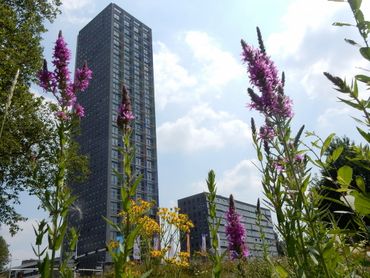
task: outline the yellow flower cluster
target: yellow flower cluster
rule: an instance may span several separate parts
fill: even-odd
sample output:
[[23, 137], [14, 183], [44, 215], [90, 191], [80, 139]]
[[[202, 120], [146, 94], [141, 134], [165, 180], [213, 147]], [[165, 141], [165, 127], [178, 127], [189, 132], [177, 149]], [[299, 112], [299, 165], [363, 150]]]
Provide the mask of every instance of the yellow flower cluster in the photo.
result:
[[185, 268], [190, 266], [189, 261], [187, 257], [186, 258], [182, 257], [184, 258], [178, 258], [175, 257], [171, 258], [166, 258], [164, 259], [166, 263], [175, 265], [175, 266], [179, 267], [183, 267]]
[[190, 253], [188, 252], [180, 252], [178, 253], [178, 257], [180, 257], [182, 259], [186, 259], [190, 258]]
[[108, 247], [110, 250], [115, 249], [119, 247], [119, 242], [117, 241], [112, 240], [108, 243]]
[[122, 217], [122, 222], [126, 221], [127, 217], [127, 213], [129, 216], [131, 221], [136, 221], [142, 216], [145, 214], [153, 207], [154, 203], [152, 202], [148, 202], [144, 200], [140, 199], [136, 200], [136, 201], [132, 199], [130, 201], [130, 206], [128, 211], [119, 211], [118, 216]]
[[157, 215], [160, 217], [161, 221], [167, 222], [169, 225], [173, 225], [181, 231], [184, 232], [190, 232], [190, 229], [194, 227], [194, 226], [192, 222], [188, 217], [188, 215], [179, 213], [179, 208], [170, 209], [166, 208], [159, 208]]
[[165, 247], [167, 248], [164, 248], [160, 250], [151, 250], [150, 252], [150, 256], [153, 258], [163, 258], [169, 249], [170, 248]]
[[160, 227], [156, 220], [146, 215], [145, 215], [138, 220], [138, 223], [142, 225], [142, 227], [141, 234], [145, 236], [150, 237], [154, 235], [154, 234], [158, 234], [160, 231]]

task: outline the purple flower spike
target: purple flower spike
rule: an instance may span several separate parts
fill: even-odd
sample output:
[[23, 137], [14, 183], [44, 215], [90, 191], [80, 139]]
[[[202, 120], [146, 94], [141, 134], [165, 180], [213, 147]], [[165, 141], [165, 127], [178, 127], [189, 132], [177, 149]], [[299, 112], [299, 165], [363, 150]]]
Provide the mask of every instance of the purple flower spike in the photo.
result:
[[66, 113], [62, 111], [58, 111], [57, 113], [56, 111], [56, 116], [61, 120], [65, 121], [69, 119], [69, 117]]
[[47, 62], [44, 58], [43, 65], [43, 69], [38, 72], [39, 85], [45, 90], [47, 91], [51, 89], [51, 85], [53, 77], [53, 73], [48, 71], [47, 64]]
[[86, 61], [81, 69], [77, 69], [75, 74], [74, 89], [76, 91], [80, 91], [82, 92], [86, 90], [92, 77], [92, 72], [87, 66], [87, 64]]
[[240, 215], [236, 212], [234, 200], [233, 195], [230, 195], [229, 202], [229, 209], [226, 216], [227, 223], [226, 226], [226, 235], [229, 243], [228, 248], [231, 259], [236, 259], [245, 258], [249, 256], [249, 252], [247, 247], [245, 243], [246, 233], [245, 229], [242, 225], [240, 219]]
[[255, 109], [263, 113], [267, 116], [271, 116], [281, 118], [291, 118], [293, 114], [291, 105], [292, 103], [290, 99], [282, 93], [283, 84], [278, 76], [278, 72], [272, 60], [266, 54], [266, 53], [247, 44], [242, 39], [241, 43], [243, 50], [242, 54], [244, 63], [247, 63], [250, 83], [257, 88], [261, 92], [261, 96], [257, 96], [251, 89], [247, 91], [251, 97], [251, 102], [248, 106], [252, 109]]
[[77, 69], [75, 75], [75, 81], [73, 84], [70, 79], [70, 73], [68, 69], [69, 62], [71, 57], [71, 53], [67, 46], [67, 45], [60, 31], [55, 44], [53, 58], [54, 72], [49, 72], [47, 68], [47, 64], [45, 60], [43, 68], [38, 74], [39, 83], [42, 88], [46, 91], [53, 93], [59, 104], [61, 109], [55, 114], [60, 120], [65, 121], [70, 120], [72, 116], [76, 116], [80, 118], [84, 117], [84, 109], [81, 105], [77, 103], [77, 99], [76, 94], [81, 91], [81, 92], [86, 90], [92, 77], [92, 71], [87, 66], [86, 61], [81, 69]]
[[135, 119], [135, 118], [132, 112], [131, 102], [127, 91], [125, 87], [126, 86], [123, 86], [122, 91], [122, 101], [120, 105], [118, 110], [117, 123], [118, 127], [124, 129], [128, 128], [128, 124], [133, 120]]
[[75, 112], [76, 115], [80, 118], [84, 117], [85, 113], [84, 114], [84, 109], [80, 104], [76, 103], [74, 106]]
[[264, 140], [266, 141], [270, 141], [271, 140], [275, 137], [275, 132], [273, 128], [267, 125], [260, 127], [259, 137]]
[[70, 73], [68, 69], [68, 66], [70, 59], [71, 54], [64, 39], [62, 35], [62, 32], [60, 30], [54, 49], [54, 55], [53, 53], [54, 60], [52, 61], [55, 68], [54, 74], [59, 84], [59, 89], [65, 89], [65, 88], [70, 81]]

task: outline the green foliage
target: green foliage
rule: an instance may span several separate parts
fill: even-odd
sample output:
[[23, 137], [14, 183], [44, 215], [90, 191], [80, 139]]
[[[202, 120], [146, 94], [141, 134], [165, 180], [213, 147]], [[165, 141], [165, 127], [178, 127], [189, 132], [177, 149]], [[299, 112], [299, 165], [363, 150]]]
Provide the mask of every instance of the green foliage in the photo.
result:
[[[139, 218], [147, 214], [150, 207], [146, 208], [139, 212], [134, 213], [132, 207], [137, 205], [135, 201], [134, 202], [137, 187], [142, 179], [142, 175], [138, 176], [132, 173], [132, 161], [135, 153], [130, 140], [132, 131], [130, 127], [126, 126], [125, 128], [121, 128], [123, 147], [118, 149], [120, 152], [123, 158], [122, 162], [124, 173], [114, 171], [115, 175], [118, 177], [121, 195], [121, 203], [122, 211], [119, 213], [122, 218], [119, 223], [113, 223], [110, 219], [103, 217], [106, 222], [120, 235], [123, 237], [123, 241], [118, 242], [112, 241], [108, 246], [108, 250], [112, 258], [114, 270], [114, 277], [119, 278], [126, 278], [135, 277], [133, 273], [129, 268], [130, 256], [133, 250], [135, 241], [139, 235], [143, 225], [143, 223], [138, 223]], [[140, 276], [142, 278], [147, 277], [151, 274], [152, 270], [148, 270]]]
[[[337, 91], [344, 94], [347, 98], [337, 98], [342, 102], [351, 107], [357, 110], [363, 114], [363, 118], [361, 119], [354, 118], [361, 126], [367, 128], [364, 131], [363, 128], [357, 127], [357, 129], [360, 134], [367, 143], [370, 143], [370, 134], [369, 130], [370, 124], [370, 97], [362, 98], [359, 95], [358, 81], [362, 83], [370, 90], [370, 76], [363, 74], [357, 74], [351, 84], [352, 85], [347, 84], [345, 80], [339, 77], [334, 76], [328, 73], [324, 73], [327, 78], [333, 83]], [[338, 171], [338, 181], [341, 186], [341, 191], [355, 198], [354, 204], [355, 202], [354, 210], [364, 216], [368, 217], [370, 216], [368, 206], [370, 202], [370, 192], [363, 190], [365, 188], [350, 188], [349, 186], [352, 178], [351, 173], [350, 166], [344, 164]], [[359, 52], [364, 59], [370, 62], [370, 49], [368, 41], [368, 36], [370, 32], [370, 21], [365, 20], [364, 16], [361, 10], [361, 0], [349, 0], [348, 2], [353, 13], [356, 24], [335, 24], [339, 26], [352, 26], [356, 28], [363, 40], [364, 46], [352, 40], [346, 40], [359, 47]], [[360, 167], [364, 170], [369, 170], [368, 163], [370, 156], [369, 145], [364, 146], [359, 146], [352, 149], [355, 153], [351, 160], [356, 162], [356, 167]], [[360, 187], [362, 181], [358, 180]], [[366, 163], [360, 162], [365, 161]]]
[[[44, 20], [52, 21], [59, 11], [57, 7], [61, 4], [59, 0], [48, 1], [44, 0], [38, 0], [34, 1], [28, 0], [17, 1], [13, 0], [5, 0], [0, 2], [0, 36], [1, 40], [0, 53], [0, 122], [3, 126], [1, 130], [0, 159], [0, 224], [5, 224], [9, 226], [10, 232], [14, 234], [18, 229], [17, 222], [25, 219], [15, 211], [14, 204], [18, 204], [18, 193], [26, 187], [35, 184], [40, 184], [40, 180], [34, 180], [34, 160], [47, 160], [51, 152], [52, 140], [49, 144], [50, 134], [50, 120], [46, 118], [44, 113], [46, 106], [42, 100], [29, 93], [29, 86], [35, 79], [35, 74], [41, 67], [42, 57], [41, 36], [46, 30], [44, 26]], [[19, 69], [19, 75], [15, 89], [10, 99], [10, 90], [15, 75]], [[39, 171], [36, 176], [45, 174]]]
[[215, 174], [213, 170], [210, 170], [208, 174], [208, 178], [206, 181], [209, 193], [207, 197], [209, 209], [209, 217], [210, 219], [208, 223], [209, 228], [210, 232], [211, 242], [211, 246], [213, 250], [213, 253], [209, 254], [210, 259], [213, 264], [212, 273], [212, 277], [217, 278], [221, 277], [222, 269], [222, 260], [226, 253], [225, 252], [221, 254], [219, 240], [217, 235], [221, 222], [221, 218], [217, 217], [216, 210], [216, 201], [215, 203], [217, 189], [215, 179]]
[[0, 272], [4, 271], [5, 270], [5, 266], [9, 261], [10, 257], [9, 248], [8, 250], [8, 245], [5, 240], [1, 235], [0, 237]]
[[358, 232], [359, 227], [363, 227], [365, 223], [370, 224], [368, 220], [356, 214], [346, 201], [344, 197], [350, 191], [355, 194], [358, 191], [365, 193], [370, 190], [370, 169], [370, 165], [369, 161], [363, 160], [358, 160], [356, 153], [357, 146], [346, 137], [340, 138], [334, 137], [325, 153], [327, 158], [325, 166], [321, 171], [322, 176], [318, 183], [318, 192], [323, 198], [319, 204], [319, 208], [323, 213], [328, 209], [332, 214], [326, 215], [323, 219], [329, 222], [334, 220], [339, 228], [352, 230], [354, 234], [357, 230]]
[[[18, 98], [13, 98], [11, 108], [8, 113], [4, 128], [0, 146], [0, 222], [9, 226], [12, 233], [14, 233], [18, 230], [17, 221], [24, 219], [14, 210], [14, 204], [18, 204], [18, 193], [24, 189], [35, 190], [49, 185], [49, 183], [55, 162], [53, 158], [55, 153], [55, 138], [54, 134], [55, 126], [50, 116], [52, 109], [46, 104], [42, 98], [35, 98], [30, 94], [26, 93]], [[3, 115], [0, 112], [0, 121]]]

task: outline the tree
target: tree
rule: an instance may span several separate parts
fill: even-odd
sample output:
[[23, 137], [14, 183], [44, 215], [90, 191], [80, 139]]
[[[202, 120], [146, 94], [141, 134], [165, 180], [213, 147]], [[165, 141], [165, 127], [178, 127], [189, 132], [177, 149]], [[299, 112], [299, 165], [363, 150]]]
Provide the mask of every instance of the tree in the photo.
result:
[[[2, 0], [0, 4], [0, 123], [5, 123], [0, 140], [0, 224], [8, 225], [12, 234], [18, 230], [17, 221], [25, 219], [15, 211], [14, 205], [19, 203], [18, 196], [19, 192], [27, 188], [34, 194], [42, 194], [51, 182], [56, 163], [55, 158], [55, 147], [57, 143], [56, 125], [54, 117], [55, 107], [45, 102], [43, 98], [36, 97], [29, 92], [30, 84], [35, 81], [36, 75], [42, 67], [42, 58], [41, 36], [46, 30], [44, 23], [45, 19], [52, 22], [59, 12], [60, 0]], [[74, 176], [79, 169], [84, 175], [87, 171], [86, 158], [77, 155], [78, 145], [71, 143], [68, 147], [67, 153], [68, 157], [68, 176]], [[18, 68], [20, 71], [13, 95], [9, 98], [10, 89]], [[4, 104], [11, 102], [6, 111]]]
[[2, 272], [5, 270], [5, 266], [9, 261], [10, 255], [8, 247], [8, 245], [5, 240], [1, 235], [0, 238], [0, 272]]
[[[354, 177], [351, 183], [351, 188], [359, 190], [358, 186], [356, 184], [356, 177], [362, 177], [365, 184], [366, 191], [370, 192], [370, 161], [366, 160], [358, 160], [355, 150], [356, 146], [354, 142], [351, 142], [348, 137], [345, 136], [341, 138], [337, 137], [333, 139], [326, 152], [326, 155], [333, 155], [334, 152], [342, 149], [342, 151], [338, 158], [333, 162], [329, 163], [327, 169], [321, 171], [321, 178], [318, 185], [320, 195], [324, 196], [319, 208], [322, 211], [327, 210], [331, 211], [331, 215], [336, 222], [339, 228], [345, 229], [358, 230], [359, 226], [355, 217], [353, 217], [352, 210], [345, 204], [341, 200], [343, 193], [337, 191], [340, 187], [337, 181], [337, 175], [338, 171], [341, 167], [346, 165], [352, 168], [353, 172], [352, 176]], [[365, 219], [365, 223], [370, 226], [370, 219]], [[329, 217], [328, 216], [324, 218], [329, 221]], [[349, 212], [347, 213], [339, 213], [341, 212]]]

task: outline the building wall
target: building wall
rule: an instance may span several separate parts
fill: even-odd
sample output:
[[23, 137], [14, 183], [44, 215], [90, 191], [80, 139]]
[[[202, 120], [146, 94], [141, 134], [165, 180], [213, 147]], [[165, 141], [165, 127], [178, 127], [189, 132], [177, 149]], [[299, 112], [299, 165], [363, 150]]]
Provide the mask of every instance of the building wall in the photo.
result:
[[[78, 95], [78, 100], [85, 108], [85, 117], [81, 121], [81, 133], [77, 140], [80, 144], [82, 153], [89, 156], [91, 173], [87, 181], [81, 184], [72, 184], [73, 192], [78, 195], [77, 204], [82, 212], [82, 220], [76, 215], [72, 215], [71, 221], [80, 231], [78, 246], [78, 255], [104, 247], [109, 240], [114, 239], [118, 236], [102, 218], [103, 215], [115, 222], [119, 221], [117, 213], [120, 209], [120, 193], [118, 181], [113, 169], [123, 172], [121, 155], [118, 149], [122, 144], [121, 135], [116, 124], [117, 112], [121, 99], [121, 91], [124, 83], [129, 93], [135, 117], [131, 142], [135, 146], [134, 171], [137, 175], [143, 175], [142, 181], [138, 187], [136, 197], [148, 200], [154, 200], [158, 205], [158, 184], [156, 138], [153, 70], [152, 37], [151, 29], [126, 12], [115, 4], [110, 4], [80, 31], [78, 37], [76, 67], [80, 67], [86, 60], [93, 73], [93, 78], [87, 91]], [[87, 258], [84, 266], [95, 267], [99, 262], [109, 260], [109, 256], [104, 253]], [[151, 213], [155, 215], [155, 207]]]
[[[190, 235], [192, 253], [194, 251], [199, 251], [201, 247], [201, 235], [206, 233], [207, 245], [208, 250], [210, 247], [210, 233], [208, 227], [209, 207], [206, 197], [208, 193], [201, 193], [178, 200], [178, 205], [181, 213], [186, 213], [193, 222], [195, 226]], [[256, 206], [235, 200], [236, 209], [241, 217], [241, 221], [246, 229], [246, 243], [250, 252], [250, 256], [255, 257], [262, 256], [262, 241], [260, 237], [259, 227], [256, 224]], [[216, 211], [217, 217], [221, 217], [221, 224], [218, 231], [220, 239], [221, 250], [226, 250], [228, 245], [225, 231], [226, 221], [226, 212], [228, 211], [229, 199], [218, 194], [216, 197]], [[261, 224], [264, 233], [266, 237], [266, 242], [269, 246], [269, 251], [272, 256], [277, 256], [276, 240], [275, 239], [271, 217], [271, 213], [268, 209], [262, 208], [260, 209], [265, 216]]]

